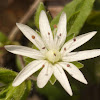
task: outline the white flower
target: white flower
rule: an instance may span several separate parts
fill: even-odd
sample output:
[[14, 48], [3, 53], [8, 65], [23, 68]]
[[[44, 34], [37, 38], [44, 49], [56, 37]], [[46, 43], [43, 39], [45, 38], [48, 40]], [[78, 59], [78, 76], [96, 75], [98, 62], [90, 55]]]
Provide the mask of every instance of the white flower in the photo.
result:
[[39, 35], [32, 29], [26, 25], [25, 25], [18, 23], [17, 24], [18, 27], [23, 33], [39, 50], [37, 50], [23, 46], [8, 45], [4, 47], [10, 52], [24, 56], [30, 57], [31, 58], [36, 59], [27, 65], [18, 75], [15, 79], [13, 83], [13, 86], [17, 86], [19, 85], [30, 76], [41, 68], [43, 68], [39, 74], [37, 78], [37, 84], [39, 88], [43, 88], [47, 83], [53, 74], [60, 83], [65, 90], [72, 96], [72, 91], [67, 77], [64, 71], [65, 70], [73, 77], [77, 80], [86, 84], [87, 84], [87, 82], [83, 75], [80, 71], [74, 64], [70, 63], [70, 62], [83, 60], [95, 57], [100, 55], [100, 49], [91, 50], [75, 52], [70, 52], [82, 45], [93, 37], [96, 33], [95, 31], [91, 32], [78, 36], [75, 38], [70, 40], [64, 44], [67, 34], [66, 28], [66, 24], [67, 20], [66, 15], [64, 12], [62, 13], [58, 24], [57, 31], [54, 36], [54, 38], [49, 24], [49, 22], [45, 12], [43, 11], [41, 11], [39, 19], [39, 25], [41, 36]]

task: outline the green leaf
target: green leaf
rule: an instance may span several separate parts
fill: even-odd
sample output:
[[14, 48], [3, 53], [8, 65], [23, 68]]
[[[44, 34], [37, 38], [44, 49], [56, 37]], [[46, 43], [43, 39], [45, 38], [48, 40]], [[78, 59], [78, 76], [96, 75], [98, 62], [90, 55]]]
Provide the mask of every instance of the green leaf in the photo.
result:
[[26, 84], [28, 82], [23, 82], [22, 84], [16, 87], [14, 87], [11, 85], [9, 86], [9, 90], [6, 95], [6, 98], [4, 99], [9, 100], [13, 100], [11, 99], [18, 100], [26, 100], [27, 98], [30, 87], [30, 85], [28, 88], [27, 84], [28, 86], [29, 84], [30, 83]]
[[68, 19], [67, 28], [68, 33], [69, 32], [71, 28], [71, 26], [73, 26], [76, 19], [80, 12], [81, 11], [79, 11], [75, 13]]
[[[14, 100], [27, 100], [27, 98], [31, 89], [31, 81], [27, 81], [23, 82], [20, 86], [16, 87], [17, 88], [13, 93], [12, 98], [14, 98]], [[17, 94], [17, 95], [16, 96], [16, 94]]]
[[6, 86], [0, 91], [0, 100], [1, 100], [1, 99], [6, 97], [6, 93], [8, 92], [8, 86], [10, 85]]
[[16, 76], [18, 74], [15, 72], [4, 68], [0, 68], [0, 82], [7, 84], [5, 85], [0, 89], [2, 89], [0, 93], [0, 100], [26, 100], [29, 93], [31, 89], [31, 81], [28, 80], [27, 82], [27, 80], [20, 85], [16, 87], [14, 87], [12, 86], [12, 82]]
[[27, 81], [26, 82], [26, 88], [25, 92], [23, 96], [23, 100], [27, 99], [26, 98], [26, 96], [27, 98], [31, 90], [32, 86], [31, 81], [29, 80]]
[[[38, 30], [39, 28], [39, 19], [40, 13], [43, 9], [45, 12], [46, 10], [44, 5], [41, 1], [36, 11], [34, 19], [34, 23], [37, 28]], [[51, 22], [52, 18], [48, 10], [46, 13], [49, 20], [49, 22]], [[37, 33], [38, 33], [38, 32], [37, 31]]]
[[0, 68], [0, 82], [7, 84], [13, 81], [17, 74], [17, 73], [11, 70], [3, 68]]
[[61, 14], [63, 12], [65, 12], [67, 16], [68, 21], [71, 21], [68, 19], [72, 19], [74, 17], [71, 17], [77, 15], [77, 17], [73, 19], [72, 23], [73, 22], [74, 23], [67, 27], [70, 27], [68, 31], [68, 34], [76, 33], [74, 34], [77, 35], [82, 27], [87, 18], [91, 11], [93, 4], [95, 0], [73, 0], [71, 3], [67, 4], [61, 12], [61, 13], [57, 14], [59, 15], [57, 16], [51, 21], [51, 25], [52, 29], [54, 29], [53, 26], [54, 25], [56, 24], [57, 25]]
[[25, 65], [26, 65], [34, 60], [34, 59], [28, 57], [24, 57]]
[[7, 84], [9, 85], [1, 91], [0, 94], [0, 100], [3, 98], [5, 100], [27, 100], [28, 95], [31, 89], [31, 81], [26, 81], [24, 82], [20, 85], [16, 87], [13, 87], [11, 82], [11, 84]]
[[56, 79], [54, 75], [52, 75], [50, 79], [50, 82], [53, 86], [56, 81]]
[[79, 69], [84, 67], [84, 65], [82, 63], [78, 62], [74, 61], [76, 62], [70, 62], [73, 64], [78, 68], [79, 68]]
[[22, 94], [23, 96], [26, 88], [25, 87], [25, 83], [23, 82], [22, 84], [16, 87], [14, 87], [11, 85], [9, 86], [9, 90], [6, 95], [6, 98], [4, 99], [9, 100], [13, 99], [16, 100], [21, 100], [22, 96]]
[[39, 30], [39, 16], [41, 11], [44, 10], [45, 10], [44, 4], [41, 2], [40, 3], [35, 14], [34, 21], [35, 25]]

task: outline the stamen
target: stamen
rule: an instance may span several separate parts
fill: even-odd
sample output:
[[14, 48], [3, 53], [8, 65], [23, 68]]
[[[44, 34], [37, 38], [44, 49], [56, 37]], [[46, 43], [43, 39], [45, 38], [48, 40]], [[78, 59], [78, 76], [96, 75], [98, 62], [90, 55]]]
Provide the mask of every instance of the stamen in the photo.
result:
[[67, 63], [67, 67], [70, 67], [69, 63], [68, 65]]
[[57, 44], [58, 42], [58, 41], [60, 38], [62, 34], [61, 33], [57, 36], [58, 40], [57, 38]]
[[60, 32], [59, 36], [63, 35], [61, 34]]
[[56, 56], [55, 52], [54, 55], [55, 56]]
[[44, 49], [45, 49], [45, 47], [41, 48]]
[[76, 40], [74, 37], [73, 41], [75, 42]]
[[56, 24], [52, 27], [57, 28], [57, 25]]
[[63, 49], [66, 51], [66, 48]]
[[46, 65], [42, 65], [42, 68], [46, 67], [44, 66]]
[[69, 49], [76, 40], [76, 37], [75, 39], [74, 37], [72, 42], [68, 48]]
[[50, 42], [50, 33], [48, 31], [48, 39]]
[[36, 36], [32, 35], [32, 39], [35, 39], [35, 37]]
[[49, 31], [48, 34], [49, 35], [50, 35]]

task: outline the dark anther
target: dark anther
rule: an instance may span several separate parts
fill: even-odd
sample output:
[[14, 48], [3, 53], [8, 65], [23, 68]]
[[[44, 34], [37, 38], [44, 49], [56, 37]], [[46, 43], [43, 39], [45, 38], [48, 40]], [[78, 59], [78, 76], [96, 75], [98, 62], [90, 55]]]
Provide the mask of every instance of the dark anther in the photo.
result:
[[57, 28], [57, 25], [56, 24], [52, 27]]
[[60, 32], [59, 36], [63, 35], [61, 34]]
[[74, 41], [76, 41], [75, 37], [73, 40]]
[[36, 36], [32, 35], [32, 39], [35, 39], [35, 37]]
[[70, 67], [69, 63], [68, 65], [67, 63], [67, 67]]
[[66, 51], [66, 48], [63, 49]]
[[48, 34], [49, 35], [50, 35], [49, 31]]
[[54, 55], [55, 56], [56, 56], [55, 52]]
[[44, 65], [42, 65], [42, 68], [46, 66]]
[[45, 49], [45, 47], [41, 48], [44, 49]]

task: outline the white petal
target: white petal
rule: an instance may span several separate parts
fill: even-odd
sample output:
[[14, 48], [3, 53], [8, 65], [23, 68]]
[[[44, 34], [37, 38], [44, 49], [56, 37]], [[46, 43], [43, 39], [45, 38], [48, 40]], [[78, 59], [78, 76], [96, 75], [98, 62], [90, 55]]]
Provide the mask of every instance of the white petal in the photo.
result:
[[61, 15], [60, 19], [58, 24], [57, 33], [54, 40], [55, 41], [55, 45], [56, 45], [59, 50], [64, 43], [66, 38], [67, 33], [66, 28], [67, 21], [66, 17], [66, 13], [63, 12]]
[[35, 59], [43, 59], [44, 58], [43, 54], [39, 51], [28, 47], [23, 46], [11, 45], [6, 45], [5, 48], [6, 50], [12, 53], [20, 55], [29, 57]]
[[[90, 40], [97, 32], [95, 31], [91, 32], [90, 32], [76, 37], [74, 41], [74, 39], [72, 39], [65, 43], [61, 50], [61, 53], [64, 53], [64, 55], [69, 52], [70, 52], [83, 44]], [[64, 48], [66, 48], [66, 51], [64, 51]], [[75, 40], [76, 40], [76, 41], [75, 42]]]
[[62, 68], [62, 67], [57, 64], [58, 65], [56, 65], [53, 67], [54, 71], [54, 75], [60, 83], [62, 86], [69, 94], [70, 95], [72, 96], [72, 91], [68, 80], [67, 77], [64, 72]]
[[42, 37], [44, 41], [46, 46], [47, 46], [48, 49], [52, 49], [53, 47], [53, 37], [52, 33], [48, 19], [46, 14], [45, 11], [41, 11], [39, 18], [39, 26], [41, 34]]
[[14, 80], [12, 85], [14, 86], [18, 86], [19, 85], [30, 76], [35, 72], [40, 69], [45, 62], [44, 60], [37, 60], [33, 61], [30, 63], [24, 68], [23, 69], [17, 76]]
[[[87, 82], [80, 70], [74, 65], [71, 63], [62, 62], [58, 64], [63, 67], [72, 77], [81, 82], [85, 84], [87, 84]], [[69, 64], [69, 68], [68, 66]]]
[[70, 53], [61, 59], [64, 61], [70, 62], [83, 60], [92, 58], [96, 57], [100, 55], [100, 49], [96, 49], [92, 50], [88, 50], [84, 51], [74, 52]]
[[43, 46], [44, 48], [45, 46], [41, 38], [33, 29], [26, 25], [20, 23], [16, 23], [16, 24], [18, 27], [29, 40], [39, 49], [42, 50]]
[[43, 88], [47, 83], [51, 76], [53, 72], [52, 65], [48, 63], [46, 63], [44, 67], [40, 73], [39, 74], [37, 78], [37, 84], [39, 88]]

